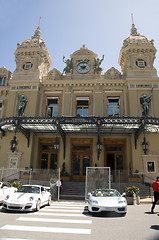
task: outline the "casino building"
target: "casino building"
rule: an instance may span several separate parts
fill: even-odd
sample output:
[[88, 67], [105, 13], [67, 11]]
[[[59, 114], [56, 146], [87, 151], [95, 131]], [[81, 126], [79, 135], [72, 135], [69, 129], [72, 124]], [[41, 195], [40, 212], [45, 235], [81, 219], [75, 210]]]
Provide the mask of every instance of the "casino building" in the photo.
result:
[[50, 69], [52, 62], [44, 40], [41, 37], [40, 27], [38, 27], [33, 37], [27, 39], [17, 46], [15, 53], [16, 68], [13, 74], [4, 67], [0, 68], [0, 164], [0, 168], [31, 169], [55, 169], [65, 167], [71, 181], [84, 181], [87, 166], [110, 167], [114, 181], [118, 181], [118, 174], [120, 170], [120, 181], [126, 181], [130, 174], [136, 173], [143, 174], [149, 178], [154, 178], [159, 171], [159, 80], [156, 69], [153, 67], [156, 51], [153, 40], [149, 40], [145, 36], [138, 34], [134, 24], [132, 24], [130, 34], [124, 41], [120, 51], [119, 60], [121, 72], [112, 67], [103, 73], [101, 67], [104, 56], [99, 59], [97, 54], [90, 50], [84, 45], [78, 50], [71, 54], [69, 59], [62, 58], [66, 66], [62, 74], [57, 68]]

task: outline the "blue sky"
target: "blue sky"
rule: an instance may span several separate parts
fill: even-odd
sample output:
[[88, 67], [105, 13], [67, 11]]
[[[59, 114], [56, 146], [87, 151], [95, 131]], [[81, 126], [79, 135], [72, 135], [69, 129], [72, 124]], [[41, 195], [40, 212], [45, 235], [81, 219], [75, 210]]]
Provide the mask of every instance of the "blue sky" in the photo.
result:
[[[131, 19], [131, 13], [133, 13], [135, 26], [140, 34], [145, 35], [149, 40], [154, 39], [155, 46], [159, 51], [159, 0], [153, 0], [88, 0], [17, 0], [0, 0], [0, 67], [4, 66], [12, 72], [15, 70], [15, 62], [14, 53], [17, 47], [17, 43], [22, 43], [24, 40], [33, 36], [39, 22], [39, 18], [41, 15], [41, 21], [40, 26], [42, 39], [44, 39], [52, 60], [52, 64], [50, 70], [55, 67], [62, 72], [65, 65], [62, 59], [64, 55], [67, 59], [74, 52], [85, 44], [87, 48], [95, 52], [101, 59], [103, 54], [105, 57], [102, 63], [103, 72], [106, 72], [109, 68], [114, 67], [121, 71], [121, 69], [118, 63], [119, 53], [123, 43], [123, 40], [129, 36], [132, 22]], [[154, 65], [159, 73], [159, 53], [157, 52]]]

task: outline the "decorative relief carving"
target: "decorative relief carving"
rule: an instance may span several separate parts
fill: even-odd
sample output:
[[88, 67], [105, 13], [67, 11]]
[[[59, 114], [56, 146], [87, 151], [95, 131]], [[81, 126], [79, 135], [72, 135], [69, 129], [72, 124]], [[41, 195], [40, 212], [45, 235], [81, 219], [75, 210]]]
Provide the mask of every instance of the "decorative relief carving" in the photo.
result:
[[108, 79], [121, 79], [121, 74], [118, 70], [113, 67], [109, 69], [105, 74], [105, 78]]

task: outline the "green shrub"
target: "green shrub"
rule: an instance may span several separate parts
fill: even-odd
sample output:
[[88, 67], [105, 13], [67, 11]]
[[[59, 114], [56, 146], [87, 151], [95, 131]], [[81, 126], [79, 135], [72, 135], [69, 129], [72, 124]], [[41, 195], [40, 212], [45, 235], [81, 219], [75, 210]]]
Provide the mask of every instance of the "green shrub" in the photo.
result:
[[12, 184], [12, 186], [18, 189], [23, 185], [18, 181], [14, 181]]

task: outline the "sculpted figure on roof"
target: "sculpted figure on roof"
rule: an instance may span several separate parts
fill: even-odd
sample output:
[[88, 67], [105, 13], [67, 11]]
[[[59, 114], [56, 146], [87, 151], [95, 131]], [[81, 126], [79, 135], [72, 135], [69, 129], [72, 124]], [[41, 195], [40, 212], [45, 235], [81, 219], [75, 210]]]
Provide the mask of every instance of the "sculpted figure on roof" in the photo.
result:
[[72, 60], [68, 59], [66, 61], [64, 55], [63, 58], [63, 62], [66, 63], [66, 67], [63, 69], [63, 73], [66, 72], [64, 73], [69, 73], [71, 71], [72, 67]]
[[96, 58], [98, 59], [94, 58], [94, 65], [93, 68], [94, 66], [94, 71], [97, 72], [102, 71], [102, 68], [100, 66], [103, 60], [104, 60], [104, 56], [103, 54], [102, 59]]

